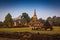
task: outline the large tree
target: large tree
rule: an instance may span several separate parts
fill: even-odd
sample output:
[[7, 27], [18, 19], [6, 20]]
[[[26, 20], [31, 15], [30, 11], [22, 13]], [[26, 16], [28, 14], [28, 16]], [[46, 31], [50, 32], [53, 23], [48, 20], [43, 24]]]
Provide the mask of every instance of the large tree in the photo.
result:
[[28, 14], [26, 13], [22, 13], [23, 20], [27, 23], [30, 21], [30, 18]]
[[9, 27], [13, 26], [13, 20], [11, 15], [10, 14], [9, 12], [5, 17], [4, 24]]

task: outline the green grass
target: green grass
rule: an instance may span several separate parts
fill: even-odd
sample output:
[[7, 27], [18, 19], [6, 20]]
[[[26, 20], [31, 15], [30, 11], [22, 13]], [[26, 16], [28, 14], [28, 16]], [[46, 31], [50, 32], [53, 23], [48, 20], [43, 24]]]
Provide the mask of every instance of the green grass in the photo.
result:
[[54, 30], [50, 31], [49, 30], [45, 31], [46, 30], [33, 30], [30, 28], [0, 28], [0, 32], [26, 32], [37, 33], [39, 32], [41, 34], [60, 34], [60, 27], [54, 27]]

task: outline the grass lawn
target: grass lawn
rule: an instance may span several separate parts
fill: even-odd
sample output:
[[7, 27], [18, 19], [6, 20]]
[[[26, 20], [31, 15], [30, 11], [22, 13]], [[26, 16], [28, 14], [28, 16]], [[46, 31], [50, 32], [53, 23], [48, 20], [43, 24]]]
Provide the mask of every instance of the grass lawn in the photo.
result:
[[47, 30], [48, 31], [42, 30], [33, 30], [30, 28], [0, 28], [0, 32], [28, 32], [35, 33], [39, 32], [41, 34], [60, 34], [60, 27], [52, 27], [55, 29], [51, 31]]

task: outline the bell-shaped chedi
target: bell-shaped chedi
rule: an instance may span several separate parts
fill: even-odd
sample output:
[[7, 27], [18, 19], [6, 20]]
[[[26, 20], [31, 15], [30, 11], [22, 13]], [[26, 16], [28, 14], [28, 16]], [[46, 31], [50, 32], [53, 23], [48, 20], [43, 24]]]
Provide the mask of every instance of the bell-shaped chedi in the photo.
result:
[[34, 11], [34, 16], [32, 18], [33, 21], [37, 21], [36, 9]]
[[34, 14], [31, 21], [29, 23], [29, 27], [41, 27], [42, 23], [38, 21], [38, 19], [36, 13], [36, 8], [34, 11]]

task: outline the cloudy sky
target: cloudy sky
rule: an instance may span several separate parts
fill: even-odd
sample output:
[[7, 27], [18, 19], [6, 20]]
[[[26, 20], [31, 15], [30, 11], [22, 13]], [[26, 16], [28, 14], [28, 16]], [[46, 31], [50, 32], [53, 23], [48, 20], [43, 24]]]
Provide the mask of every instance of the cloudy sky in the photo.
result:
[[45, 19], [50, 16], [52, 17], [53, 16], [60, 16], [60, 1], [58, 0], [0, 0], [0, 21], [4, 21], [5, 16], [8, 14], [6, 13], [10, 13], [12, 16], [12, 18], [15, 18], [22, 14], [24, 12], [28, 13], [30, 17], [32, 17], [34, 13], [34, 9], [36, 9], [36, 13], [38, 18], [42, 18]]

